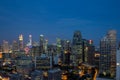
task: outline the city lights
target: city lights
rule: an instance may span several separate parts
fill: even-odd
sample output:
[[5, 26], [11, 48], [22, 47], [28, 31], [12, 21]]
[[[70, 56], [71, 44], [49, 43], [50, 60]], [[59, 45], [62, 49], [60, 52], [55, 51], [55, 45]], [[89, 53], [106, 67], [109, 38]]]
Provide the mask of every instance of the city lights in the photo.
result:
[[[8, 41], [3, 40], [3, 46], [0, 47], [1, 53], [0, 51], [1, 67], [2, 65], [0, 74], [1, 72], [3, 75], [5, 71], [6, 73], [6, 75], [10, 77], [0, 77], [3, 80], [10, 80], [14, 78], [16, 80], [18, 76], [20, 79], [24, 78], [23, 80], [29, 79], [33, 80], [38, 78], [39, 80], [43, 79], [47, 80], [45, 79], [53, 80], [51, 79], [60, 80], [76, 80], [83, 79], [90, 80], [95, 80], [99, 77], [104, 77], [115, 78], [115, 73], [117, 73], [116, 76], [117, 79], [119, 74], [119, 72], [118, 74], [120, 63], [119, 65], [119, 47], [117, 54], [118, 56], [117, 56], [113, 53], [116, 53], [115, 49], [116, 47], [116, 35], [114, 31], [110, 31], [104, 38], [100, 40], [100, 45], [99, 49], [95, 49], [95, 47], [92, 40], [83, 39], [80, 31], [75, 31], [73, 35], [73, 40], [66, 40], [58, 38], [57, 37], [55, 45], [51, 44], [49, 44], [48, 39], [45, 39], [44, 35], [41, 34], [39, 37], [39, 42], [34, 42], [32, 38], [32, 35], [29, 35], [27, 43], [23, 40], [23, 34], [19, 35], [19, 40], [14, 40], [11, 46], [8, 42]], [[117, 60], [116, 64], [110, 64], [106, 62], [106, 58], [108, 60], [115, 60], [113, 59], [117, 58]], [[117, 69], [117, 72], [115, 72], [115, 69]], [[115, 63], [114, 61], [110, 61], [110, 62], [114, 62]]]

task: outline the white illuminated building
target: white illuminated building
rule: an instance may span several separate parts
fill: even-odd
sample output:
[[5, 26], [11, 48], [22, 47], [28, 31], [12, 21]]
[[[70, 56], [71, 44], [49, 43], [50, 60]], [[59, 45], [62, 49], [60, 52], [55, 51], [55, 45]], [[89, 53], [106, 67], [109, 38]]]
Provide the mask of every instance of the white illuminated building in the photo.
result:
[[119, 44], [119, 49], [117, 50], [116, 59], [116, 80], [120, 80], [120, 46]]
[[29, 35], [29, 41], [27, 45], [28, 46], [32, 46], [32, 35]]

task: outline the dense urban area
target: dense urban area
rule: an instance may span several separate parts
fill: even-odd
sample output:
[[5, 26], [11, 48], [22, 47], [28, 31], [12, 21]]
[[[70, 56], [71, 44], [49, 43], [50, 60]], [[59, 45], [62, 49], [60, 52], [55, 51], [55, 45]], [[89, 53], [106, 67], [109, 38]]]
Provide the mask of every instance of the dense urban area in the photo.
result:
[[71, 36], [72, 40], [66, 40], [58, 38], [57, 38], [55, 43], [53, 44], [49, 44], [49, 42], [44, 36], [46, 35], [41, 35], [37, 37], [39, 37], [39, 41], [37, 42], [33, 41], [32, 36], [33, 35], [28, 35], [28, 42], [25, 42], [22, 34], [18, 35], [18, 40], [13, 40], [12, 44], [9, 44], [9, 41], [5, 40], [4, 39], [2, 44], [1, 42], [0, 49], [0, 80], [120, 80], [120, 44], [117, 40], [117, 36], [116, 38], [117, 31], [115, 30], [109, 30], [104, 36], [103, 34], [104, 37], [99, 40], [99, 47], [94, 45], [94, 41], [90, 40], [84, 39], [80, 31], [78, 30], [73, 33], [73, 36]]

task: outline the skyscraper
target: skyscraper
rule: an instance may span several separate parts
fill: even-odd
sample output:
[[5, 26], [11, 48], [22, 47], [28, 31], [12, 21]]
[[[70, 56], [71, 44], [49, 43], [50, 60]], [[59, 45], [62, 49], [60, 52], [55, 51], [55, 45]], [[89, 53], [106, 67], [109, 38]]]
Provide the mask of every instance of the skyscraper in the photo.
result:
[[44, 47], [45, 40], [44, 39], [44, 35], [40, 35], [40, 54], [43, 54], [45, 52]]
[[[88, 52], [89, 52], [89, 55], [91, 52], [90, 52], [91, 49], [90, 48], [89, 44], [88, 44], [88, 40], [85, 39], [82, 39], [82, 57], [83, 57], [83, 61], [81, 62], [88, 63], [88, 57], [90, 57], [88, 56]], [[89, 51], [88, 51], [89, 50]]]
[[24, 49], [23, 40], [23, 35], [21, 35], [23, 34], [19, 35], [19, 50], [23, 50]]
[[32, 46], [32, 35], [29, 35], [29, 40], [27, 46], [31, 48]]
[[69, 65], [70, 64], [70, 60], [71, 50], [71, 42], [68, 40], [62, 40], [61, 45], [62, 45], [61, 49], [62, 48], [61, 54], [62, 52], [61, 56], [61, 60], [63, 64]]
[[4, 39], [3, 44], [3, 53], [9, 53], [9, 46], [8, 41], [5, 41]]
[[60, 44], [62, 44], [62, 40], [59, 38], [57, 38], [56, 46], [57, 48], [57, 54], [60, 54], [61, 53], [61, 49], [62, 45]]
[[116, 72], [115, 74], [116, 71], [116, 31], [114, 30], [110, 30], [110, 32], [109, 30], [107, 34], [102, 40], [101, 38], [100, 45], [100, 71], [102, 74], [103, 72], [105, 76], [106, 75], [110, 74], [111, 77], [115, 77]]
[[95, 45], [94, 47], [93, 42], [94, 41], [90, 40], [87, 42], [89, 43], [85, 49], [87, 52], [87, 57], [86, 55], [88, 64], [93, 65], [95, 65], [95, 59], [94, 61], [95, 53]]
[[13, 52], [15, 51], [19, 51], [17, 50], [19, 49], [17, 41], [14, 40], [12, 44], [12, 48]]
[[118, 49], [117, 49], [116, 62], [116, 80], [120, 80], [120, 43], [119, 41]]
[[80, 31], [75, 31], [73, 36], [72, 47], [72, 53], [71, 57], [73, 61], [74, 64], [77, 65], [82, 62], [83, 62], [83, 58], [82, 47], [83, 49], [82, 45], [83, 47], [82, 42], [82, 36]]
[[48, 53], [48, 40], [45, 40], [44, 46], [44, 50], [47, 55]]

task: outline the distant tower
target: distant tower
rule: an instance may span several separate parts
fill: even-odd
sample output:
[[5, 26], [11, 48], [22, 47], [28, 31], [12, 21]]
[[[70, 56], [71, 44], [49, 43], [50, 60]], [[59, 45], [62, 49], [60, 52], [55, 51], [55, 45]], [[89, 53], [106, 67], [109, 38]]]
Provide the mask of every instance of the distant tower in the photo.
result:
[[[95, 57], [94, 59], [95, 55], [95, 45], [94, 47], [93, 42], [92, 40], [88, 40], [88, 44], [86, 48], [85, 47], [85, 51], [88, 50], [87, 52], [87, 56], [88, 60], [87, 59], [88, 64], [93, 65], [95, 65]], [[97, 55], [98, 53], [99, 52], [96, 53]], [[99, 62], [98, 63], [99, 65]]]
[[40, 35], [40, 54], [43, 54], [45, 52], [44, 49], [44, 43], [45, 39], [44, 41], [44, 35]]
[[27, 46], [31, 48], [32, 46], [32, 35], [29, 35], [29, 40]]
[[32, 44], [32, 35], [29, 35], [29, 43], [31, 47]]
[[24, 47], [23, 42], [23, 35], [21, 35], [23, 34], [19, 35], [19, 49], [22, 50], [23, 50]]
[[82, 47], [83, 49], [82, 45], [83, 47], [82, 40], [82, 36], [80, 31], [75, 31], [73, 36], [72, 47], [72, 55], [71, 56], [74, 64], [77, 65], [82, 62], [83, 62], [83, 56]]
[[[90, 54], [94, 52], [91, 51], [92, 47], [90, 50], [89, 41], [85, 39], [82, 39], [82, 62], [86, 63], [90, 62], [88, 61], [89, 57], [89, 52]], [[88, 52], [88, 50], [89, 50], [89, 51]]]
[[73, 43], [71, 44], [76, 45], [81, 45], [82, 41], [82, 36], [80, 31], [75, 31], [73, 37]]
[[116, 72], [115, 74], [116, 70], [116, 48], [117, 50], [116, 45], [116, 31], [114, 30], [110, 30], [110, 32], [109, 30], [107, 34], [100, 42], [100, 72], [103, 73], [109, 74], [112, 76], [110, 77], [115, 77]]
[[63, 45], [65, 45], [64, 50], [63, 59], [63, 63], [67, 65], [70, 65], [70, 61], [71, 49], [71, 44], [69, 40], [65, 40], [65, 44]]
[[48, 40], [45, 40], [44, 48], [46, 55], [48, 52]]
[[5, 41], [4, 39], [3, 44], [3, 53], [9, 53], [9, 46], [8, 41]]
[[57, 50], [56, 54], [60, 54], [61, 52], [61, 47], [62, 47], [61, 43], [61, 39], [59, 38], [57, 38], [57, 40], [56, 44]]
[[19, 48], [18, 45], [17, 41], [14, 40], [12, 46], [12, 50], [14, 51], [18, 51]]

